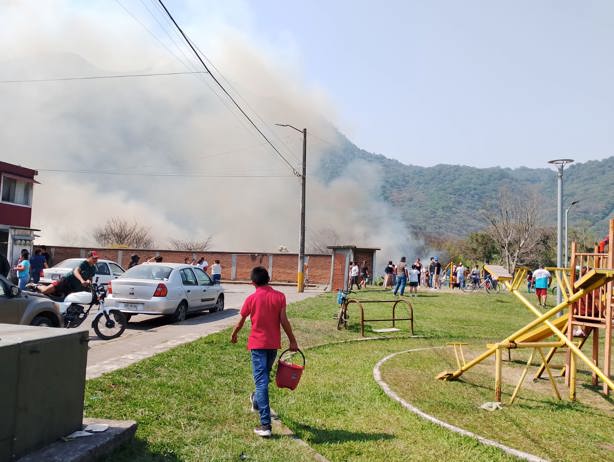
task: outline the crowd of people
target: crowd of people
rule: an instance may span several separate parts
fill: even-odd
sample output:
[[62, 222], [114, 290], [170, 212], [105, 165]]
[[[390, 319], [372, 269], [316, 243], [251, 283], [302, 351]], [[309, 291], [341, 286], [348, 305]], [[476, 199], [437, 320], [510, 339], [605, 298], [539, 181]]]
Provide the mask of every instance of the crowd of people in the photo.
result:
[[37, 284], [43, 274], [43, 269], [48, 268], [51, 264], [51, 257], [44, 245], [35, 249], [33, 255], [26, 249], [22, 249], [19, 255], [14, 261], [9, 264], [8, 260], [2, 255], [0, 259], [1, 274], [8, 278], [22, 289], [31, 281]]

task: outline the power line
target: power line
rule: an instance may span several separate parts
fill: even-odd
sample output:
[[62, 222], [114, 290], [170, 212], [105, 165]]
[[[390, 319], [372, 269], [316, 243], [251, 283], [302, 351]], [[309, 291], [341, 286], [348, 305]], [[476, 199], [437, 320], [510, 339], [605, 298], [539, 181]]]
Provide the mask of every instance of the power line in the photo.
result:
[[95, 76], [78, 76], [54, 78], [28, 79], [10, 80], [0, 80], [0, 84], [29, 83], [52, 82], [66, 81], [85, 80], [115, 79], [122, 78], [133, 78], [148, 77], [169, 76], [186, 75], [195, 74], [204, 74], [207, 72], [199, 71], [191, 71], [187, 72], [178, 72], [156, 73], [126, 74], [107, 75]]
[[291, 169], [294, 175], [301, 178], [301, 175], [269, 139], [256, 124], [224, 87], [220, 82], [210, 71], [208, 67], [190, 41], [186, 35], [164, 4], [162, 0], [158, 0], [158, 1], [165, 11], [168, 16], [179, 31], [202, 65], [214, 81], [222, 90], [251, 124], [273, 149], [277, 154]]
[[293, 175], [240, 175], [236, 174], [228, 175], [216, 175], [193, 173], [160, 173], [128, 172], [112, 171], [90, 170], [51, 169], [44, 169], [38, 168], [38, 172], [59, 173], [82, 174], [104, 175], [123, 176], [163, 177], [179, 177], [208, 178], [222, 178], [226, 179], [239, 178], [293, 178]]

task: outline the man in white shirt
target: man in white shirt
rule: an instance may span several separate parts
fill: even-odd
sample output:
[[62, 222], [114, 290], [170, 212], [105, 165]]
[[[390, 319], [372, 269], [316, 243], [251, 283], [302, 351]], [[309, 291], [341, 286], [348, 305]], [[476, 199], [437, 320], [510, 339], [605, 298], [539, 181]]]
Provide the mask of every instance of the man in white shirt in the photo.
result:
[[350, 274], [350, 286], [349, 290], [353, 289], [355, 283], [359, 291], [360, 289], [359, 278], [360, 270], [358, 265], [356, 262], [352, 262], [354, 263], [351, 263]]
[[552, 277], [550, 272], [545, 269], [543, 265], [540, 265], [539, 269], [538, 269], [533, 272], [533, 276], [537, 298], [540, 306], [544, 307], [546, 306], [547, 292]]

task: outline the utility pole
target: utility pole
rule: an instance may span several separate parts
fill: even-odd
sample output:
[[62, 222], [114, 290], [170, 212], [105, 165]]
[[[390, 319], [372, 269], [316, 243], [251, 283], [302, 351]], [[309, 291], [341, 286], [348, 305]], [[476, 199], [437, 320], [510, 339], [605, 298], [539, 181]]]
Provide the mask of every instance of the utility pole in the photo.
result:
[[301, 130], [289, 124], [274, 124], [278, 126], [292, 128], [303, 135], [302, 169], [301, 176], [301, 193], [300, 216], [299, 245], [298, 265], [297, 276], [297, 292], [304, 292], [304, 283], [305, 277], [304, 273], [305, 263], [305, 217], [306, 195], [306, 165], [307, 143], [307, 129], [305, 128]]
[[[563, 173], [565, 165], [572, 163], [574, 159], [557, 159], [548, 161], [557, 167], [558, 189], [557, 200], [557, 268], [562, 268], [567, 265], [563, 263], [563, 218], [563, 209], [562, 205], [563, 199]], [[562, 287], [557, 287], [557, 305], [562, 302]]]

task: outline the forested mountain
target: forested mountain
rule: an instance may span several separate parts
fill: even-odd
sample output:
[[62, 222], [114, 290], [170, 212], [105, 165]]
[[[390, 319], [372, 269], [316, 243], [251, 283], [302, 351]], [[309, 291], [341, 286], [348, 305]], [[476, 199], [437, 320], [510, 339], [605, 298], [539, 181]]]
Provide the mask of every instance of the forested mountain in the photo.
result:
[[[342, 172], [347, 176], [353, 162], [358, 161], [370, 163], [381, 171], [382, 177], [380, 192], [381, 198], [398, 209], [402, 217], [412, 231], [418, 234], [437, 234], [443, 237], [461, 237], [486, 227], [483, 210], [489, 210], [496, 202], [500, 189], [505, 188], [522, 197], [528, 197], [534, 190], [539, 196], [543, 209], [542, 226], [556, 226], [557, 192], [557, 179], [555, 170], [551, 168], [533, 169], [524, 167], [518, 168], [480, 168], [458, 165], [438, 165], [431, 167], [412, 166], [360, 149], [339, 133], [341, 147], [335, 150], [333, 155], [323, 156], [316, 175], [330, 182]], [[614, 216], [614, 156], [603, 160], [572, 164], [565, 169], [564, 186], [564, 208], [576, 199], [580, 201], [569, 215], [569, 228], [581, 227], [600, 237], [607, 233], [608, 219]]]

